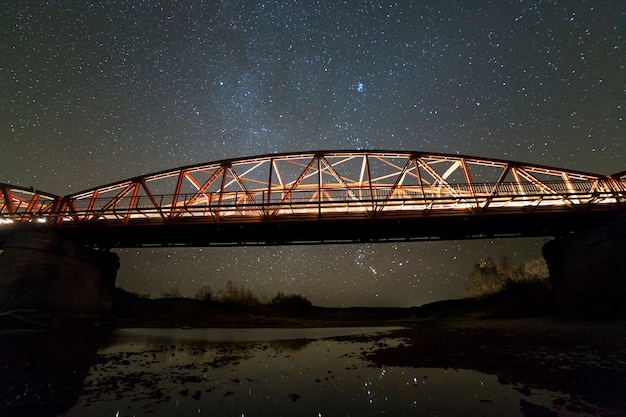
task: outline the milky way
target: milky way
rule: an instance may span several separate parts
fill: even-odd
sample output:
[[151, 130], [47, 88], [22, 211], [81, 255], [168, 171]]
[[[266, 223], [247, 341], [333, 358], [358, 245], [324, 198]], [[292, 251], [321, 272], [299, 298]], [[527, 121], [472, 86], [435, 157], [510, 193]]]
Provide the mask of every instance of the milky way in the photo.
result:
[[[626, 170], [624, 127], [626, 95], [626, 1], [458, 1], [382, 2], [378, 1], [182, 2], [34, 2], [10, 0], [0, 9], [0, 181], [62, 195], [114, 181], [184, 165], [258, 154], [325, 149], [388, 149], [454, 153], [512, 160], [606, 174]], [[479, 258], [507, 256], [520, 260], [540, 256], [542, 240], [508, 240], [301, 247], [119, 250], [122, 261], [117, 284], [129, 290], [156, 295], [177, 286], [184, 295], [193, 295], [205, 281], [218, 290], [230, 279], [268, 298], [278, 291], [302, 294], [318, 305], [415, 305], [461, 295], [466, 278]]]

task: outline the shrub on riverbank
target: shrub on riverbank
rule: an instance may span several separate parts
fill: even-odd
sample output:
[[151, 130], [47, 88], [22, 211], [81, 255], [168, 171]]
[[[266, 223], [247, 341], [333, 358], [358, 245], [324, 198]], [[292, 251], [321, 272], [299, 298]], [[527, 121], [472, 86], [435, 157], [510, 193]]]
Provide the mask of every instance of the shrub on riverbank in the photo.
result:
[[184, 323], [188, 322], [222, 324], [253, 324], [268, 323], [268, 321], [285, 320], [289, 317], [300, 318], [310, 313], [313, 308], [312, 303], [303, 296], [296, 294], [286, 294], [279, 292], [272, 300], [261, 302], [255, 294], [241, 285], [229, 281], [224, 288], [214, 293], [208, 285], [203, 285], [194, 298], [183, 297], [176, 287], [162, 292], [159, 298], [152, 298], [128, 291], [121, 288], [116, 288], [113, 304], [113, 315], [118, 318], [136, 320], [143, 322], [151, 321], [166, 326], [176, 323]]
[[279, 291], [276, 296], [272, 300], [270, 304], [285, 310], [291, 310], [300, 311], [309, 309], [312, 307], [312, 303], [307, 299], [303, 296], [296, 294], [286, 295]]
[[503, 291], [513, 292], [517, 291], [521, 291], [525, 288], [540, 287], [545, 286], [548, 282], [548, 270], [545, 261], [541, 258], [533, 259], [517, 264], [513, 263], [509, 258], [504, 258], [498, 263], [489, 258], [477, 263], [469, 277], [464, 290], [464, 296], [467, 298], [480, 298]]
[[523, 317], [547, 314], [551, 314], [554, 310], [554, 296], [548, 273], [547, 266], [542, 258], [533, 259], [517, 264], [504, 257], [499, 263], [489, 259], [476, 264], [467, 282], [464, 293], [466, 298], [473, 301], [472, 305], [473, 315], [492, 317]]

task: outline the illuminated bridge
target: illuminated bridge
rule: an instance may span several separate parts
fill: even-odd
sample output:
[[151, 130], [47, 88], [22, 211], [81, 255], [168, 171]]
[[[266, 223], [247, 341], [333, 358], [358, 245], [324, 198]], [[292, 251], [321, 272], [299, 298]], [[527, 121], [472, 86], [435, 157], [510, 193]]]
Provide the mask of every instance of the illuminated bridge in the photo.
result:
[[456, 239], [507, 236], [562, 236], [581, 228], [592, 226], [624, 212], [626, 199], [626, 171], [608, 176], [503, 160], [444, 154], [391, 151], [321, 151], [317, 152], [276, 154], [226, 160], [183, 167], [137, 177], [64, 196], [58, 196], [32, 189], [0, 184], [0, 241], [18, 230], [52, 230], [72, 240], [91, 246], [105, 248], [156, 245], [259, 245], [433, 239]]

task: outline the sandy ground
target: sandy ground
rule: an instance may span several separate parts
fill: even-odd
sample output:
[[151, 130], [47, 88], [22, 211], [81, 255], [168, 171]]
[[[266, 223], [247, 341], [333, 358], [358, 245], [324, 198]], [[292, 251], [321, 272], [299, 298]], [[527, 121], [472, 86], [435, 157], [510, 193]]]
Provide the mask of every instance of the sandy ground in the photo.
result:
[[[404, 338], [405, 342], [397, 348], [381, 349], [368, 358], [378, 365], [393, 366], [432, 367], [474, 370], [498, 376], [501, 382], [515, 384], [521, 390], [544, 389], [572, 394], [574, 411], [585, 414], [585, 403], [594, 404], [606, 410], [602, 415], [626, 416], [626, 321], [567, 321], [551, 318], [534, 318], [530, 319], [482, 320], [461, 319], [453, 320], [426, 320], [414, 323], [410, 328], [395, 332], [392, 336]], [[528, 415], [552, 415], [538, 410], [536, 414], [529, 410]], [[588, 415], [598, 415], [590, 410]]]

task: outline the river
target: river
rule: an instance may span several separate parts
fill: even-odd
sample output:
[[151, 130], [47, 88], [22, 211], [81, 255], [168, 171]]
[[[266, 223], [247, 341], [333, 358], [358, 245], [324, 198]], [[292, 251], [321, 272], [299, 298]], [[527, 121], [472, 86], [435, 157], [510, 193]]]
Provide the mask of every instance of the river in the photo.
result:
[[[391, 328], [353, 327], [349, 328], [278, 329], [119, 329], [101, 338], [88, 334], [47, 335], [45, 341], [34, 335], [21, 335], [8, 341], [16, 348], [9, 353], [5, 340], [2, 362], [5, 375], [2, 382], [4, 415], [111, 416], [232, 416], [243, 417], [266, 416], [438, 416], [524, 416], [521, 403], [555, 410], [561, 415], [580, 415], [566, 410], [567, 394], [538, 390], [527, 392], [519, 386], [500, 382], [496, 376], [468, 370], [374, 366], [365, 356], [375, 350], [407, 343], [404, 339], [390, 337]], [[370, 336], [365, 338], [345, 337], [358, 335]]]

